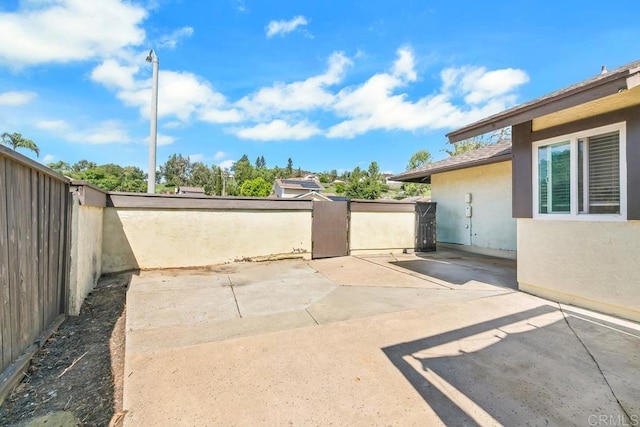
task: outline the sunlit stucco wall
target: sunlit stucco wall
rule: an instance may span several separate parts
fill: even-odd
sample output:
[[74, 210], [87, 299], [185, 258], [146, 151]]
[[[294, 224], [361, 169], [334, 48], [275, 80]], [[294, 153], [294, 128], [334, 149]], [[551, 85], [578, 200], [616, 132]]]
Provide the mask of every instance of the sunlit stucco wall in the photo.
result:
[[294, 254], [309, 258], [311, 250], [311, 211], [290, 210], [286, 211], [219, 210], [128, 208], [106, 208], [104, 214], [104, 233], [102, 267], [104, 273], [133, 269], [172, 268], [206, 266], [250, 258]]
[[69, 294], [69, 314], [78, 315], [82, 304], [85, 298], [94, 288], [102, 272], [101, 267], [103, 227], [103, 208], [99, 207], [79, 205], [77, 196], [74, 197], [72, 212], [71, 251], [70, 285]]
[[368, 253], [400, 252], [405, 249], [413, 249], [415, 244], [415, 212], [351, 212], [350, 229], [350, 250], [353, 255]]

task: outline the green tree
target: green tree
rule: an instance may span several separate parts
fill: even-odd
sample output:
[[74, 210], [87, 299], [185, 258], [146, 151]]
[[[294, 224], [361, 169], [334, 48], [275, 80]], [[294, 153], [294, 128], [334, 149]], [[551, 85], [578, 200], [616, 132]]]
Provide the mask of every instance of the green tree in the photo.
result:
[[35, 152], [36, 156], [39, 156], [39, 149], [37, 145], [31, 140], [23, 137], [20, 133], [9, 133], [5, 132], [0, 135], [1, 140], [2, 144], [6, 145], [11, 146], [14, 151], [18, 148], [25, 148], [34, 152]]
[[254, 169], [249, 160], [247, 155], [243, 155], [232, 167], [231, 169], [234, 173], [235, 180], [240, 186], [246, 181], [254, 178]]
[[160, 166], [160, 172], [165, 181], [168, 185], [181, 186], [187, 185], [190, 179], [191, 169], [191, 163], [188, 157], [186, 157], [180, 154], [171, 154], [165, 164]]
[[196, 162], [191, 165], [191, 171], [188, 184], [195, 187], [204, 187], [212, 182], [213, 178], [213, 171], [207, 166], [202, 162]]
[[288, 175], [287, 177], [291, 177], [293, 173], [293, 162], [291, 158], [288, 158], [286, 169], [286, 171]]
[[69, 163], [62, 161], [57, 161], [59, 162], [50, 163], [46, 166], [53, 170], [63, 175], [66, 175], [70, 173], [71, 169], [71, 167]]
[[[420, 150], [411, 156], [406, 168], [407, 171], [415, 169], [425, 165], [431, 163], [431, 155], [429, 151], [425, 150]], [[402, 183], [402, 189], [405, 196], [421, 196], [430, 194], [430, 184], [410, 183]]]
[[119, 185], [116, 189], [117, 191], [134, 192], [147, 192], [147, 176], [140, 168], [132, 166], [127, 166], [122, 169], [122, 176], [121, 181]]
[[266, 197], [270, 195], [272, 188], [272, 183], [265, 181], [262, 177], [258, 177], [253, 179], [247, 180], [243, 182], [240, 188], [240, 196], [261, 197]]
[[336, 194], [344, 194], [346, 191], [346, 187], [345, 183], [339, 182], [335, 184], [335, 190]]
[[383, 192], [387, 189], [384, 183], [383, 177], [379, 170], [378, 164], [374, 161], [369, 166], [368, 170], [364, 171], [357, 167], [351, 172], [347, 181], [345, 192], [347, 196], [353, 199], [364, 199], [373, 200], [378, 199]]
[[96, 163], [85, 160], [80, 160], [72, 165], [70, 170], [74, 173], [80, 173], [85, 171], [89, 169], [97, 167]]

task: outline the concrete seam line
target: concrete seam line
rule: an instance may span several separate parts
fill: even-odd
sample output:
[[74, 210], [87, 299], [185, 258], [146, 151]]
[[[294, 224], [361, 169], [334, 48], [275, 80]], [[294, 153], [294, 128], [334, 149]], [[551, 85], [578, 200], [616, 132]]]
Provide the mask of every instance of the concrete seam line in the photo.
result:
[[375, 262], [369, 260], [365, 258], [362, 258], [358, 256], [353, 257], [369, 263], [397, 272], [414, 277], [418, 279], [433, 283], [439, 286], [441, 286], [450, 290], [455, 290], [455, 288], [441, 284], [423, 277], [424, 275], [420, 275], [414, 274], [404, 271], [399, 270], [388, 266], [379, 264]]
[[580, 343], [590, 357], [593, 361], [597, 368], [605, 383], [611, 392], [617, 403], [627, 418], [627, 421], [630, 423], [632, 418], [617, 396], [598, 362], [590, 351], [587, 346], [574, 329], [568, 320], [567, 314], [564, 311], [560, 303], [556, 303], [559, 309], [562, 314], [566, 324]]

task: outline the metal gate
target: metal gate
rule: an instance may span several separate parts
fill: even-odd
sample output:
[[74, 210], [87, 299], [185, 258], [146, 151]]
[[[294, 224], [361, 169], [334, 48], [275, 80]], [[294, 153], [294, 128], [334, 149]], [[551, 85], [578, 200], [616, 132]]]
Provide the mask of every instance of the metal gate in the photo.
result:
[[416, 214], [417, 218], [416, 223], [416, 237], [415, 252], [427, 252], [436, 250], [436, 202], [432, 203], [416, 202]]
[[328, 201], [313, 201], [313, 208], [312, 233], [312, 259], [346, 256], [349, 252], [348, 237], [348, 202]]

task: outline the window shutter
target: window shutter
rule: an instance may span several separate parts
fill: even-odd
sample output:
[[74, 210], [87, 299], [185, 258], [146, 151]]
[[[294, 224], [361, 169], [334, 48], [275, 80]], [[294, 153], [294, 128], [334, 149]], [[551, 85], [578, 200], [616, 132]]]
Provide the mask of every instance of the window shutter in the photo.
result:
[[614, 132], [589, 138], [589, 213], [620, 213], [620, 155], [619, 132]]

